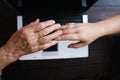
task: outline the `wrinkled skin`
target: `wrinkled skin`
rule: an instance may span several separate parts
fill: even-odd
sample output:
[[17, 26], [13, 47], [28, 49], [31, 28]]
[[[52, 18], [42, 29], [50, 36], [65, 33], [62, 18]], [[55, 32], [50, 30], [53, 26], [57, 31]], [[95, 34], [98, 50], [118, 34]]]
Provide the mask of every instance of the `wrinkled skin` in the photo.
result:
[[2, 68], [1, 66], [1, 70], [5, 66], [15, 61], [22, 56], [28, 54], [30, 54], [37, 51], [46, 49], [54, 45], [59, 41], [53, 39], [57, 38], [56, 37], [61, 35], [62, 33], [62, 31], [57, 29], [61, 28], [60, 27], [60, 24], [55, 24], [55, 21], [51, 20], [46, 21], [42, 22], [39, 21], [39, 19], [35, 20], [37, 21], [32, 22], [29, 24], [25, 26], [19, 30], [15, 32], [7, 42], [5, 45], [0, 48], [0, 66], [4, 65], [3, 66]]

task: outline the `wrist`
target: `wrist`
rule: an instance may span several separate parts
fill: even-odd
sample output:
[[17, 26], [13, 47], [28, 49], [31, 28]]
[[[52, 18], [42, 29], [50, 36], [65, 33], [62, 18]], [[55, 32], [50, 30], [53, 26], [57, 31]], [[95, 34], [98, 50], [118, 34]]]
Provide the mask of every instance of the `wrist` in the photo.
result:
[[110, 18], [97, 22], [98, 25], [103, 29], [104, 33], [103, 35], [108, 35], [120, 33], [120, 25], [119, 21], [120, 19], [120, 15]]
[[18, 58], [14, 56], [11, 52], [8, 52], [6, 48], [4, 47], [6, 46], [4, 46], [0, 48], [0, 70], [1, 70], [7, 66], [8, 65], [17, 60]]
[[108, 33], [106, 31], [106, 27], [104, 26], [105, 24], [100, 21], [101, 22], [96, 22], [99, 32], [99, 36], [97, 37], [102, 37], [108, 35]]

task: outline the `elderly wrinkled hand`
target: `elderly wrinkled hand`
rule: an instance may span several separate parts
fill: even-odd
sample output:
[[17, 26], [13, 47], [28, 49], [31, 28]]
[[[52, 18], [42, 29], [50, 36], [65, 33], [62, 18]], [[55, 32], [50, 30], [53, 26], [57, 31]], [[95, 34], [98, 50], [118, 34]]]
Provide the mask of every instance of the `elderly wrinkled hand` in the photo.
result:
[[57, 30], [59, 29], [61, 25], [59, 24], [55, 24], [55, 21], [54, 20], [50, 20], [42, 22], [39, 21], [39, 19], [35, 20], [37, 21], [32, 22], [29, 24], [25, 26], [13, 34], [9, 40], [7, 42], [1, 49], [3, 49], [3, 52], [4, 50], [6, 56], [8, 57], [13, 61], [14, 61], [23, 55], [29, 54], [37, 51], [46, 49], [54, 45], [59, 41], [53, 39], [57, 38], [56, 37], [61, 35], [62, 33], [62, 31], [61, 30]]

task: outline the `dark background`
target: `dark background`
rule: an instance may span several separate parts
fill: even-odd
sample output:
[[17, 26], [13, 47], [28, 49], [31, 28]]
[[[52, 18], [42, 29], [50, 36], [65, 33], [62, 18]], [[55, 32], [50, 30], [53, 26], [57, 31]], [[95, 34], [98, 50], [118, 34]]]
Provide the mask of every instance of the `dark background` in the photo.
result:
[[[119, 77], [120, 75], [120, 38], [119, 33], [118, 35], [114, 35], [102, 37], [98, 39], [89, 45], [89, 57], [87, 58], [73, 59], [55, 60], [27, 61], [21, 62], [23, 61], [17, 61], [10, 65], [6, 67], [3, 71], [3, 73], [2, 80], [46, 80], [111, 80], [120, 79]], [[94, 22], [108, 18], [118, 14], [120, 14], [120, 0], [98, 0], [87, 12], [87, 13], [89, 16], [89, 22]], [[14, 10], [15, 9], [9, 8], [6, 6], [0, 6], [1, 11], [0, 14], [0, 28], [1, 26], [0, 33], [0, 45], [2, 46], [16, 30], [16, 18], [15, 16], [16, 14]], [[0, 0], [0, 5], [4, 5], [5, 4], [1, 1]], [[4, 16], [5, 14], [9, 16]]]

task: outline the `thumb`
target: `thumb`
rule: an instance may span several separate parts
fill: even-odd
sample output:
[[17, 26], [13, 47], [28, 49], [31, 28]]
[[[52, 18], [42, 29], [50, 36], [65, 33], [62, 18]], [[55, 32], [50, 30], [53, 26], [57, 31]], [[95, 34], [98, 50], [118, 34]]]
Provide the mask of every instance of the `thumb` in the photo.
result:
[[83, 47], [87, 45], [87, 43], [85, 42], [80, 41], [80, 42], [70, 44], [69, 46], [68, 44], [68, 48], [79, 48]]
[[36, 24], [40, 22], [41, 21], [37, 18], [34, 22], [34, 24]]

